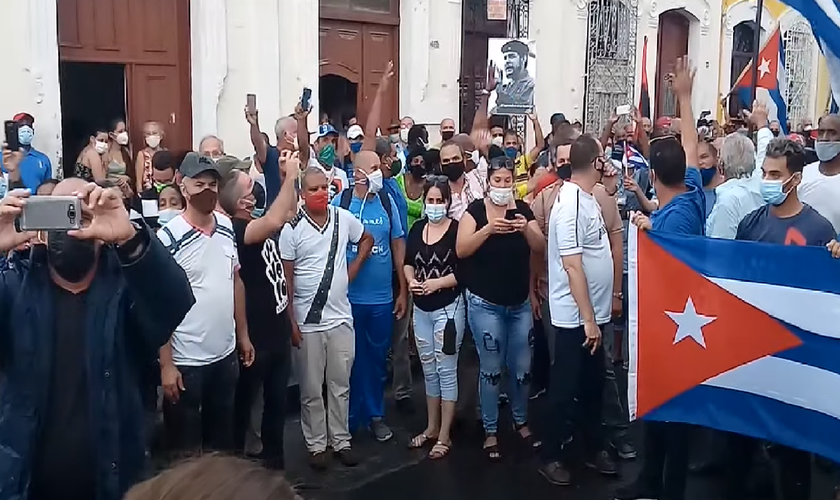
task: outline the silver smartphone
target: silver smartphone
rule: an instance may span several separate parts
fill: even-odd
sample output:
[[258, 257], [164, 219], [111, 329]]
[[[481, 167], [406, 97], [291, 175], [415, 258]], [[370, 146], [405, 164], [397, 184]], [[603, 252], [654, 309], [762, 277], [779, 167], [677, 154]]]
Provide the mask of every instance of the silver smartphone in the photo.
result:
[[32, 196], [26, 199], [26, 203], [19, 218], [19, 226], [21, 231], [64, 230], [80, 229], [82, 222], [82, 209], [80, 199], [74, 196]]

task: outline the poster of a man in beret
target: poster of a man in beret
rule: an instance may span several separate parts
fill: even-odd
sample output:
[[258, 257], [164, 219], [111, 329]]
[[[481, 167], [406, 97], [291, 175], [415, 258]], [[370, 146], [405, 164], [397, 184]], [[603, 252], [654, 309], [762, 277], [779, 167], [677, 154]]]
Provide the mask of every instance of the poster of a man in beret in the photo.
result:
[[491, 38], [488, 42], [488, 54], [498, 70], [497, 79], [498, 84], [495, 93], [495, 102], [491, 99], [490, 103], [491, 113], [499, 115], [521, 115], [530, 113], [534, 106], [534, 95], [535, 85], [534, 74], [536, 57], [532, 42], [515, 39], [505, 39]]

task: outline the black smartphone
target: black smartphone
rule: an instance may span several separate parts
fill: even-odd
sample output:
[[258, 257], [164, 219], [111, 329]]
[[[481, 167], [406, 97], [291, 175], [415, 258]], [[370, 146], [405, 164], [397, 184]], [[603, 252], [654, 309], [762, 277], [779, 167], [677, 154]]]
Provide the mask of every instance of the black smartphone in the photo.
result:
[[257, 108], [256, 107], [256, 95], [254, 94], [247, 94], [246, 97], [246, 107], [249, 113], [252, 114], [256, 113]]
[[505, 214], [505, 219], [510, 221], [515, 220], [518, 213], [517, 209], [508, 209]]
[[19, 127], [19, 123], [15, 121], [5, 121], [4, 125], [5, 141], [11, 151], [18, 151], [21, 147], [19, 140], [18, 133]]
[[312, 93], [311, 89], [304, 87], [302, 94], [301, 101], [301, 106], [304, 111], [308, 111], [311, 106], [310, 102]]

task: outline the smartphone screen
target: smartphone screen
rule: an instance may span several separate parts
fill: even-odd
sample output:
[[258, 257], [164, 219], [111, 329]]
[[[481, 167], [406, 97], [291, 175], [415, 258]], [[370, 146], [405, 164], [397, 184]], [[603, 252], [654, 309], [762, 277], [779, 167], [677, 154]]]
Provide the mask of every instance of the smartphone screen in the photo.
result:
[[4, 124], [5, 141], [11, 151], [18, 151], [21, 146], [19, 142], [18, 133], [19, 126], [18, 122], [12, 121], [5, 121]]
[[252, 114], [256, 112], [256, 95], [254, 94], [247, 94], [246, 99], [246, 105], [248, 112]]
[[505, 214], [505, 219], [510, 221], [515, 220], [518, 213], [519, 212], [515, 209], [508, 209]]
[[305, 110], [309, 110], [311, 106], [310, 101], [312, 92], [311, 89], [305, 87], [303, 90], [301, 100], [301, 107]]
[[621, 105], [616, 108], [616, 115], [627, 115], [629, 114], [631, 110], [631, 106], [629, 105]]

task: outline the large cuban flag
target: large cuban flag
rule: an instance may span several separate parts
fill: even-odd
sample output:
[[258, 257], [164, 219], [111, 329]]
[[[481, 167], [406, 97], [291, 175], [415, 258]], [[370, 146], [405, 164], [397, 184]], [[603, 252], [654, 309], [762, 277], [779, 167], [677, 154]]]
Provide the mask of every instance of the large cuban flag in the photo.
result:
[[829, 74], [830, 82], [835, 102], [840, 102], [840, 3], [836, 0], [781, 0], [786, 4], [796, 10], [809, 21], [814, 35], [823, 53]]
[[840, 263], [823, 248], [779, 245], [642, 232], [632, 228], [629, 241], [629, 339], [630, 357], [629, 406], [631, 418], [684, 422], [739, 433], [816, 453], [840, 462], [840, 275]]
[[[768, 119], [779, 121], [783, 131], [787, 133], [787, 122], [786, 105], [783, 94], [786, 88], [784, 60], [784, 49], [778, 24], [766, 41], [758, 55], [758, 69], [755, 99], [767, 105]], [[747, 109], [752, 109], [752, 66], [757, 62], [751, 61], [744, 69], [736, 81], [733, 89], [741, 103]]]

